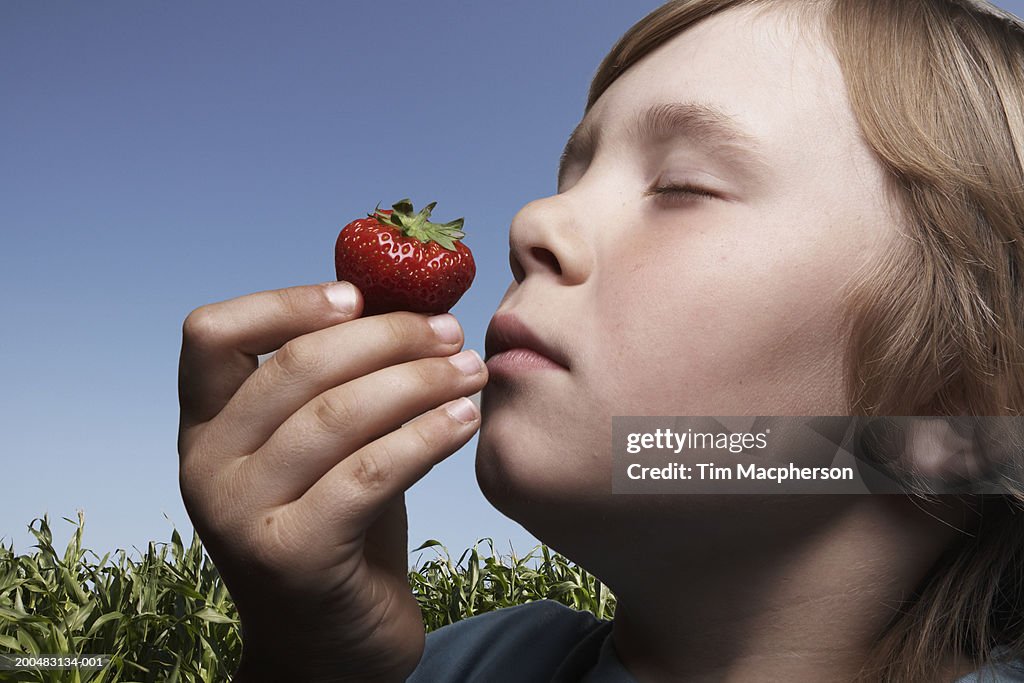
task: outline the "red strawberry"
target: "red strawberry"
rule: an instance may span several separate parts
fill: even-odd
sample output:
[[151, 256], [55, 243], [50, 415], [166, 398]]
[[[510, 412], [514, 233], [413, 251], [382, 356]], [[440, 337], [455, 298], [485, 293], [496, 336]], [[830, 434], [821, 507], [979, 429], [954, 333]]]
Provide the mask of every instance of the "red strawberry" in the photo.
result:
[[408, 198], [395, 203], [392, 210], [376, 210], [365, 218], [352, 221], [340, 231], [335, 248], [336, 279], [352, 282], [364, 296], [364, 316], [400, 310], [434, 314], [447, 312], [469, 288], [475, 276], [475, 264], [470, 250], [458, 240], [464, 237], [462, 218], [443, 224], [430, 223], [428, 219], [437, 202], [431, 203], [416, 214]]

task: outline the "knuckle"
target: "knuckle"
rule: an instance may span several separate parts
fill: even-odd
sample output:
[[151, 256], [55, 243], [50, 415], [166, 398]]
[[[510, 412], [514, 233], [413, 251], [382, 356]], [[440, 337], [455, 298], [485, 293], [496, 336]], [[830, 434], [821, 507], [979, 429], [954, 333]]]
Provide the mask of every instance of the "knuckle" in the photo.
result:
[[304, 377], [324, 364], [323, 354], [319, 350], [318, 346], [305, 340], [294, 339], [285, 343], [274, 355], [270, 361], [286, 376], [295, 377]]
[[183, 459], [179, 466], [179, 487], [183, 495], [188, 498], [192, 498], [194, 493], [196, 493], [202, 480], [200, 475], [197, 471], [197, 458], [193, 457]]
[[387, 335], [393, 343], [399, 343], [404, 341], [406, 328], [403, 322], [404, 316], [397, 314], [388, 314], [381, 317], [387, 328]]
[[419, 343], [424, 336], [424, 330], [427, 326], [423, 324], [422, 316], [413, 313], [401, 311], [381, 316], [388, 326], [387, 333], [392, 342], [398, 345], [415, 344]]
[[194, 465], [183, 465], [179, 472], [179, 484], [184, 505], [197, 529], [202, 529], [202, 535], [207, 536], [212, 540], [230, 538], [235, 527], [235, 519], [232, 507], [222, 504], [225, 497], [219, 494], [222, 486], [218, 478], [214, 477], [206, 467]]
[[[195, 498], [200, 496], [205, 489], [205, 484], [211, 480], [214, 474], [211, 470], [208, 460], [204, 455], [205, 449], [197, 443], [193, 443], [190, 447], [183, 451], [179, 460], [179, 484], [183, 494]], [[201, 434], [197, 440], [202, 438]]]
[[326, 302], [326, 298], [322, 295], [315, 292], [308, 291], [309, 288], [299, 287], [292, 287], [276, 290], [276, 293], [282, 306], [289, 315], [297, 315], [308, 314], [311, 308], [319, 308]]
[[358, 424], [359, 412], [354, 403], [341, 393], [335, 392], [327, 392], [319, 397], [313, 405], [313, 416], [320, 425], [329, 432], [334, 432], [349, 429], [354, 425]]
[[402, 429], [407, 429], [416, 449], [421, 452], [428, 453], [436, 449], [439, 439], [438, 430], [433, 428], [433, 420], [419, 420], [405, 425]]
[[437, 386], [437, 380], [440, 379], [437, 375], [437, 368], [435, 362], [426, 362], [420, 360], [411, 365], [413, 374], [420, 385], [429, 386]]
[[201, 346], [210, 345], [216, 341], [221, 334], [220, 330], [221, 326], [219, 322], [218, 317], [211, 306], [207, 305], [194, 310], [184, 319], [182, 330], [183, 338], [188, 344]]
[[201, 505], [202, 497], [200, 494], [200, 479], [195, 472], [195, 467], [184, 461], [179, 468], [179, 489], [182, 496], [183, 502], [192, 517], [196, 516]]
[[286, 288], [277, 291], [282, 305], [288, 314], [298, 317], [320, 317], [337, 309], [328, 296], [329, 286], [322, 285], [309, 285]]
[[353, 474], [353, 480], [364, 490], [374, 490], [384, 487], [393, 476], [394, 464], [393, 454], [387, 446], [380, 444], [377, 448], [369, 449], [358, 456]]
[[431, 387], [438, 387], [448, 383], [450, 374], [443, 365], [450, 365], [445, 359], [425, 359], [411, 363], [411, 369], [421, 384]]
[[255, 565], [272, 574], [283, 574], [294, 568], [295, 552], [301, 552], [302, 541], [298, 539], [295, 529], [290, 526], [281, 511], [269, 510], [254, 517], [244, 533], [244, 550]]
[[274, 510], [260, 510], [258, 506], [246, 492], [245, 477], [240, 476], [239, 470], [221, 472], [204, 485], [202, 500], [206, 513], [204, 517], [204, 525], [214, 537], [224, 544], [230, 545], [234, 553], [241, 557], [250, 558], [257, 556], [265, 548], [254, 532], [259, 530], [257, 522], [261, 523]]

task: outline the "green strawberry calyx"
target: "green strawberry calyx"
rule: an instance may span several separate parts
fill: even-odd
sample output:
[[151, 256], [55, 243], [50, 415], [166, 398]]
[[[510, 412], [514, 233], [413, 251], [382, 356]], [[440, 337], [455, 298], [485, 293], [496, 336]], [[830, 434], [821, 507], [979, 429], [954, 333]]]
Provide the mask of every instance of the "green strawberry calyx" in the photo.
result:
[[392, 205], [392, 212], [388, 214], [381, 211], [378, 206], [370, 216], [382, 224], [398, 229], [403, 236], [413, 237], [424, 243], [435, 241], [447, 250], [456, 251], [456, 243], [466, 235], [462, 230], [464, 218], [441, 224], [429, 222], [429, 217], [437, 202], [432, 202], [415, 214], [411, 199], [405, 198]]

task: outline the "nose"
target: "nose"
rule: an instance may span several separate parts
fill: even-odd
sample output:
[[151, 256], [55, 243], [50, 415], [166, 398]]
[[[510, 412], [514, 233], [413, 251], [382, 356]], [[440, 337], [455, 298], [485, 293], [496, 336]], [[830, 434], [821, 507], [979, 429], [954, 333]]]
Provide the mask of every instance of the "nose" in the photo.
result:
[[565, 193], [529, 202], [514, 216], [510, 230], [510, 264], [515, 282], [522, 283], [528, 275], [548, 274], [558, 279], [561, 284], [572, 285], [586, 281], [591, 269], [593, 253], [585, 238], [577, 213], [572, 210]]

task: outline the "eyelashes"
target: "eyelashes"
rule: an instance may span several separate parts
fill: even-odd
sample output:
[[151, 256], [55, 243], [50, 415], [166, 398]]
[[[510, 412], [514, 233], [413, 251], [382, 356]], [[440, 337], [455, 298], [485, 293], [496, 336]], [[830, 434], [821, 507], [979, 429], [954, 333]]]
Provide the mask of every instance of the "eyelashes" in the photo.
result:
[[645, 196], [664, 197], [674, 201], [691, 202], [697, 202], [706, 201], [717, 198], [717, 195], [696, 186], [688, 184], [682, 184], [678, 185], [665, 185], [657, 186], [645, 192]]
[[[649, 197], [661, 198], [670, 203], [698, 203], [720, 198], [719, 195], [692, 184], [682, 183], [684, 184], [668, 184], [656, 186], [644, 192], [644, 196]], [[558, 195], [566, 190], [560, 184], [556, 191]]]

